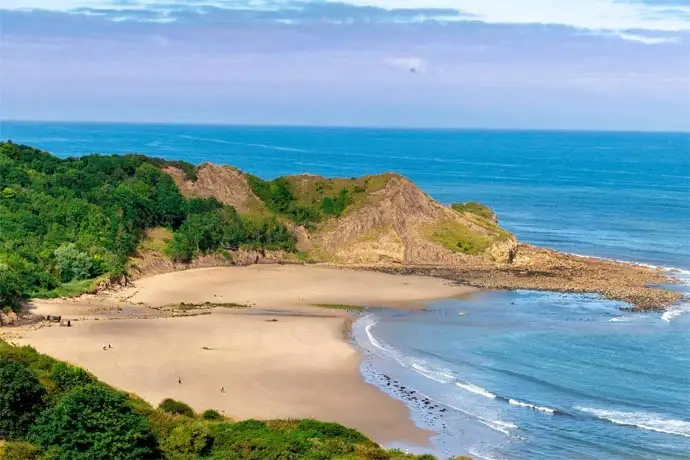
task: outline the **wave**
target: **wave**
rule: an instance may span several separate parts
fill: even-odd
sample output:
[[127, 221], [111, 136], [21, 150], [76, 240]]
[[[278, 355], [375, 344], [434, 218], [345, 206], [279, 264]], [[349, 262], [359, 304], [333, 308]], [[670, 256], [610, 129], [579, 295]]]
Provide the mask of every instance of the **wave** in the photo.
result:
[[457, 386], [473, 393], [493, 399], [497, 397], [496, 395], [483, 388], [473, 384], [469, 383], [463, 383], [457, 382], [456, 384]]
[[671, 322], [675, 318], [685, 313], [690, 313], [690, 304], [683, 304], [679, 306], [672, 308], [664, 312], [660, 317], [662, 321]]
[[513, 405], [532, 409], [536, 411], [552, 414], [556, 413], [556, 410], [548, 407], [534, 405], [534, 404], [523, 402], [512, 398], [508, 400], [509, 404]]
[[446, 369], [442, 369], [430, 368], [427, 362], [422, 360], [411, 358], [410, 360], [411, 362], [410, 367], [417, 372], [426, 377], [436, 381], [440, 383], [450, 383], [455, 380], [455, 376], [450, 371]]
[[374, 320], [373, 322], [365, 326], [365, 332], [371, 344], [375, 347], [385, 352], [390, 352], [390, 350], [381, 343], [376, 338], [370, 330], [379, 322]]
[[627, 322], [632, 321], [637, 318], [633, 316], [618, 316], [608, 320], [608, 322]]
[[675, 435], [690, 438], [690, 421], [684, 420], [666, 419], [657, 414], [642, 412], [629, 412], [591, 408], [576, 406], [575, 409], [593, 415], [598, 418], [618, 425], [635, 427], [646, 430], [651, 431]]
[[482, 418], [478, 418], [479, 422], [490, 428], [494, 430], [502, 433], [508, 436], [511, 436], [511, 432], [510, 430], [519, 428], [518, 426], [512, 423], [498, 420], [487, 420]]
[[186, 139], [191, 140], [196, 140], [216, 143], [232, 145], [255, 147], [260, 148], [273, 150], [280, 151], [297, 152], [304, 153], [309, 153], [309, 151], [304, 149], [287, 147], [256, 143], [247, 143], [223, 140], [224, 139], [209, 138], [185, 135], [177, 135], [177, 137]]

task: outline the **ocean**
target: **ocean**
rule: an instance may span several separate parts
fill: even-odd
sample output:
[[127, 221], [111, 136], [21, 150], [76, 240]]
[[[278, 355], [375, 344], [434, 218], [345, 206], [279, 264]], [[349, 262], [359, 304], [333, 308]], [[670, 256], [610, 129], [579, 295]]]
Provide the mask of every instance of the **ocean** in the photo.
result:
[[[414, 421], [439, 433], [433, 440], [435, 453], [441, 456], [464, 454], [480, 459], [687, 459], [690, 455], [690, 306], [686, 299], [665, 313], [622, 313], [619, 302], [602, 301], [595, 296], [518, 291], [478, 293], [467, 298], [433, 302], [422, 312], [370, 309], [354, 325], [353, 336], [363, 352], [362, 372], [366, 380], [409, 405]], [[0, 138], [29, 144], [62, 156], [90, 153], [139, 153], [193, 162], [227, 163], [266, 178], [298, 173], [348, 177], [394, 170], [406, 176], [439, 202], [480, 201], [496, 209], [501, 225], [515, 233], [520, 240], [578, 254], [628, 261], [671, 269], [684, 283], [672, 287], [690, 293], [690, 133], [659, 133], [447, 130], [417, 130], [129, 124], [2, 122]]]

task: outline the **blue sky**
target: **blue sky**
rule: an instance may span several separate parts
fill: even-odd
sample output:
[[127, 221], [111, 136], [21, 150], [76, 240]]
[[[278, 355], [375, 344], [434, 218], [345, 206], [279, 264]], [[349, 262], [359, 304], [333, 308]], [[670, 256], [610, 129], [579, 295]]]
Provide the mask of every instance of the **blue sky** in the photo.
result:
[[690, 130], [690, 0], [208, 0], [1, 0], [0, 5], [0, 119], [186, 122], [209, 123], [584, 129]]

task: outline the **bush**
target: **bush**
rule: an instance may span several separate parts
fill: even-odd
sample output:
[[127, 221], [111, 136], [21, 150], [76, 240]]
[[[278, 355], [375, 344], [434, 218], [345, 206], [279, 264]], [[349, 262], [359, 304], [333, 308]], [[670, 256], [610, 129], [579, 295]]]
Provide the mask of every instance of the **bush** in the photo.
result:
[[59, 389], [63, 391], [66, 391], [79, 386], [84, 386], [95, 382], [94, 378], [84, 370], [58, 361], [53, 367], [51, 374], [51, 378]]
[[39, 458], [40, 451], [37, 447], [31, 444], [23, 442], [8, 442], [1, 446], [0, 447], [0, 458], [4, 460], [35, 460]]
[[203, 419], [212, 421], [215, 420], [219, 420], [223, 419], [223, 417], [218, 411], [211, 409], [207, 409], [209, 410], [204, 411], [202, 415]]
[[175, 427], [166, 438], [161, 441], [161, 448], [167, 459], [173, 460], [192, 459], [197, 459], [201, 455], [205, 455], [209, 451], [213, 440], [210, 435], [209, 430], [203, 422], [195, 422], [181, 424]]
[[192, 408], [186, 404], [169, 398], [167, 398], [160, 403], [159, 408], [160, 409], [168, 413], [192, 417], [194, 416], [194, 412]]
[[44, 398], [47, 392], [33, 373], [22, 364], [0, 357], [0, 438], [9, 440], [18, 439], [24, 436], [44, 405]]
[[90, 384], [75, 389], [62, 398], [55, 406], [48, 409], [41, 414], [30, 431], [29, 439], [42, 448], [53, 450], [50, 459], [63, 460], [117, 459], [128, 460], [137, 460], [151, 458], [158, 458], [156, 442], [144, 417], [135, 413], [124, 395], [94, 384]]

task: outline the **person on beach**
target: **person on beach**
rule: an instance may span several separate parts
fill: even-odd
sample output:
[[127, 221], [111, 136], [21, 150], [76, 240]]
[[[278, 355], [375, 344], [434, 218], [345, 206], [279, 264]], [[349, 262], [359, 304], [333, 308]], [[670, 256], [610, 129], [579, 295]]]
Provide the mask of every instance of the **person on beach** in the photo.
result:
[[178, 377], [178, 384], [179, 384], [183, 383], [181, 381], [181, 379], [182, 378]]
[[221, 387], [221, 393], [225, 393], [225, 391], [224, 387], [225, 386]]

